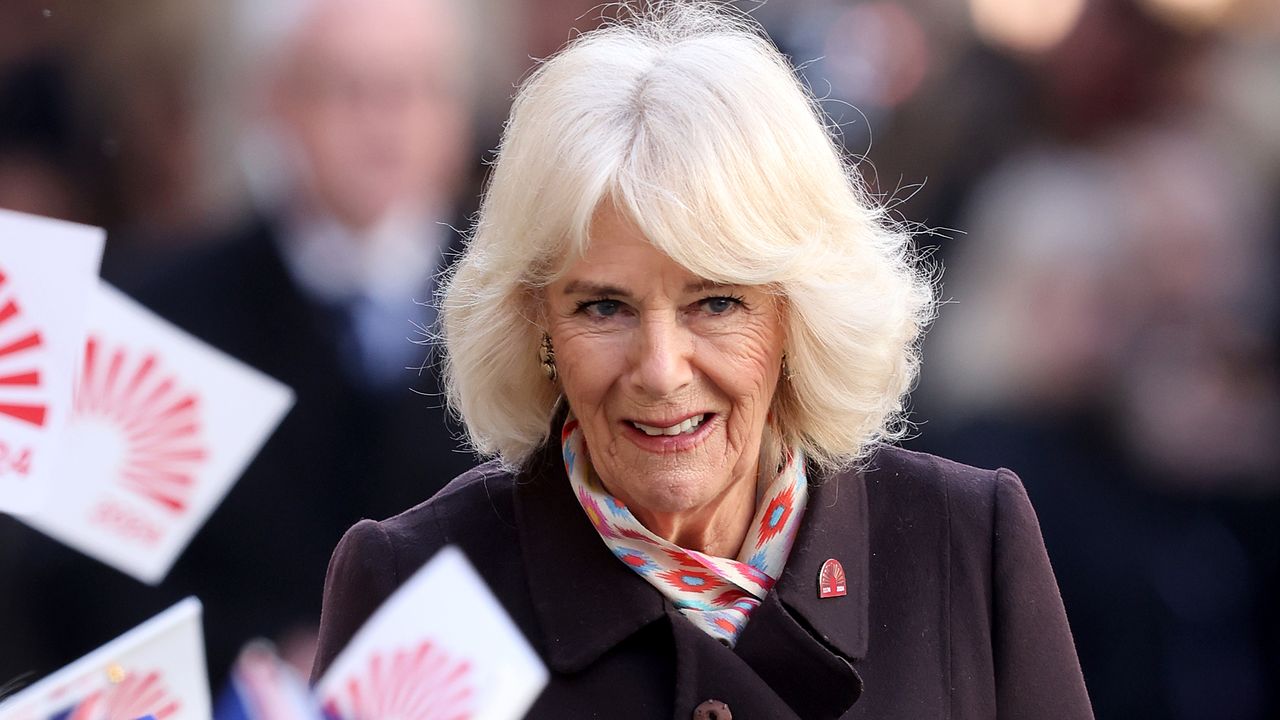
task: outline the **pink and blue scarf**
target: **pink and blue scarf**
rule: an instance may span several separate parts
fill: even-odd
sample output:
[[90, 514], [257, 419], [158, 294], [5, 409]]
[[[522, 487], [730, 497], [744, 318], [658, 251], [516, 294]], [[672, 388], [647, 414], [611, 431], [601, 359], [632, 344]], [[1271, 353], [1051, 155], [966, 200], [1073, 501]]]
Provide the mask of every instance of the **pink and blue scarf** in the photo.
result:
[[578, 500], [595, 529], [616, 557], [665, 595], [681, 613], [703, 631], [733, 647], [751, 615], [777, 581], [791, 552], [806, 505], [808, 488], [802, 453], [797, 450], [787, 452], [782, 468], [760, 494], [755, 515], [736, 559], [716, 557], [679, 547], [646, 529], [625, 505], [608, 493], [592, 466], [583, 433], [577, 420], [571, 414], [562, 429], [562, 451], [567, 474]]

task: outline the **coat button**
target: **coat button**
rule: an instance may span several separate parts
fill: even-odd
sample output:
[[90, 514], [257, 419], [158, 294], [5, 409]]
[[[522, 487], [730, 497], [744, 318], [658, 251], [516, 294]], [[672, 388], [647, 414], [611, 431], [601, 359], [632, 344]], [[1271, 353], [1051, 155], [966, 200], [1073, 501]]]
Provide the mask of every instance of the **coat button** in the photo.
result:
[[716, 700], [706, 700], [698, 705], [695, 709], [693, 715], [693, 720], [732, 720], [732, 714], [728, 706], [723, 702]]

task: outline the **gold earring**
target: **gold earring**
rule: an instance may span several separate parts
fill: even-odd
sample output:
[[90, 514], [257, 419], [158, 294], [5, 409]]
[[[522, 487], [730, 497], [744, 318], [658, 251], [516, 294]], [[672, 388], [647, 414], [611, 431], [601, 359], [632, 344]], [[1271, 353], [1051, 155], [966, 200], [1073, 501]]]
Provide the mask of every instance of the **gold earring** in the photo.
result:
[[558, 377], [558, 372], [555, 363], [555, 353], [550, 336], [544, 332], [539, 351], [539, 357], [542, 368], [549, 381], [554, 383]]
[[786, 353], [784, 352], [781, 359], [781, 375], [782, 379], [788, 381], [793, 380], [795, 376], [792, 370], [789, 366]]

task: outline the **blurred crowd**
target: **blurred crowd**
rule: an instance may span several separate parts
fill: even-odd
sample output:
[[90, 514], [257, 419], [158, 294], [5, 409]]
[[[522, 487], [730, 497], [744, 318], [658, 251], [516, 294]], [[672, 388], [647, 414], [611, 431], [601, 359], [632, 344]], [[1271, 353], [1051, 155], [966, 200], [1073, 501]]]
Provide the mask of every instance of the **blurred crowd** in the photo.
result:
[[[925, 344], [923, 379], [913, 398], [913, 448], [1019, 472], [1037, 508], [1099, 718], [1280, 718], [1280, 283], [1280, 6], [1270, 0], [774, 0], [744, 4], [799, 66], [875, 194], [916, 232], [948, 300]], [[211, 674], [216, 689], [239, 648], [253, 636], [270, 637], [299, 668], [309, 665], [327, 556], [344, 529], [360, 517], [384, 517], [420, 502], [473, 462], [441, 408], [430, 341], [431, 293], [475, 207], [514, 85], [532, 65], [602, 16], [587, 0], [100, 0], [89, 2], [6, 0], [0, 6], [0, 207], [101, 225], [109, 230], [103, 276], [191, 333], [294, 387], [299, 403], [162, 585], [150, 589], [0, 516], [0, 681], [44, 675], [191, 592], [204, 599]]]

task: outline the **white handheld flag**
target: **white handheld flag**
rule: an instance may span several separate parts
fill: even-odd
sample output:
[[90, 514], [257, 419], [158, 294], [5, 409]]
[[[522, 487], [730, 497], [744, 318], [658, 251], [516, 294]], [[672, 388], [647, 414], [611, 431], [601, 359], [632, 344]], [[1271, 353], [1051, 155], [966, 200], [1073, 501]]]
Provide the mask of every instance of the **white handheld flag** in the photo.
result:
[[316, 688], [327, 716], [340, 720], [377, 720], [394, 717], [409, 720], [425, 720], [466, 717], [476, 720], [508, 720], [522, 717], [547, 682], [547, 671], [519, 631], [459, 549], [446, 546], [381, 606], [339, 655]]
[[104, 282], [92, 302], [81, 367], [75, 383], [73, 410], [61, 444], [55, 499], [23, 521], [70, 546], [151, 584], [158, 583], [294, 402], [290, 388], [202, 343], [156, 316]]
[[73, 369], [84, 344], [86, 312], [90, 295], [96, 289], [105, 233], [98, 228], [0, 210], [0, 511], [21, 515], [35, 510], [48, 495], [53, 447], [70, 411]]
[[188, 598], [100, 648], [0, 703], [0, 720], [134, 720], [148, 715], [160, 720], [210, 720], [211, 708], [200, 619], [202, 606], [195, 598]]

